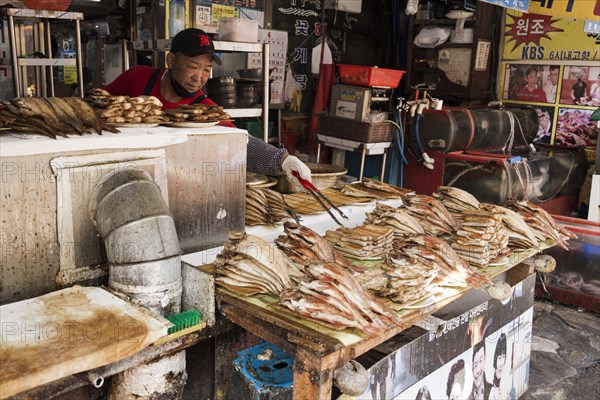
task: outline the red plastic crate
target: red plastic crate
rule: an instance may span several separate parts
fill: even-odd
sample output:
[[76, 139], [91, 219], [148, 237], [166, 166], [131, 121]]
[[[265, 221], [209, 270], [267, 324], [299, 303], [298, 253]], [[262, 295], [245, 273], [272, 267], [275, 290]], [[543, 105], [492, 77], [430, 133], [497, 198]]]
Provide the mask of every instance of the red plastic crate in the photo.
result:
[[344, 64], [339, 64], [340, 80], [344, 83], [352, 85], [366, 86], [369, 87], [377, 86], [395, 88], [397, 87], [405, 71], [388, 69], [373, 67], [360, 66]]

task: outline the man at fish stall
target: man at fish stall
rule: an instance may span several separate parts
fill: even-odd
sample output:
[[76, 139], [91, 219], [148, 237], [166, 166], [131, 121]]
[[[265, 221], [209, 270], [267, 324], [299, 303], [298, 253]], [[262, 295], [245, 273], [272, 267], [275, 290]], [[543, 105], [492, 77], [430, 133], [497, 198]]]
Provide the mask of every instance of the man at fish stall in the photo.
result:
[[[167, 68], [155, 68], [143, 65], [133, 67], [125, 71], [104, 89], [114, 96], [130, 96], [151, 95], [157, 97], [162, 103], [164, 109], [176, 108], [181, 105], [190, 105], [197, 104], [216, 105], [202, 90], [211, 75], [213, 61], [221, 66], [221, 60], [215, 52], [214, 44], [208, 35], [200, 29], [189, 28], [179, 32], [172, 40], [170, 50], [166, 57]], [[298, 185], [297, 179], [292, 175], [292, 171], [297, 170], [302, 178], [311, 181], [311, 170], [297, 157], [289, 155], [285, 148], [278, 148], [248, 134], [247, 157], [247, 169], [253, 172], [274, 176], [278, 176], [285, 173], [288, 180], [294, 185]], [[226, 121], [219, 123], [223, 126], [236, 127], [233, 123]]]

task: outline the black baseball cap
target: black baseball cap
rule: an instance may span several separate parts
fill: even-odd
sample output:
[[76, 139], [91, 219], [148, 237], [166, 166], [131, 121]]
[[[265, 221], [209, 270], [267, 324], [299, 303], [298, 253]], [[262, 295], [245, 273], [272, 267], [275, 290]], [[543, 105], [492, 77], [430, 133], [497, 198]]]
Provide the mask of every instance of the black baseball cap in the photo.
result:
[[221, 60], [216, 54], [213, 42], [210, 38], [207, 33], [202, 30], [194, 28], [189, 28], [179, 32], [171, 41], [170, 53], [180, 52], [189, 57], [194, 57], [205, 54], [209, 54], [218, 65], [221, 65]]

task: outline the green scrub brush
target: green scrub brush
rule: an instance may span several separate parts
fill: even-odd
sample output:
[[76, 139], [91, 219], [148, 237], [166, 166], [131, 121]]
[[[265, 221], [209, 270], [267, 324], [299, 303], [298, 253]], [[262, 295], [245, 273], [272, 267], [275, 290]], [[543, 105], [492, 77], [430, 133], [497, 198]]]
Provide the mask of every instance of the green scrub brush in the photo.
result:
[[165, 318], [174, 325], [168, 329], [168, 335], [161, 338], [154, 342], [154, 345], [159, 345], [190, 333], [204, 328], [206, 325], [204, 321], [203, 322], [199, 310], [191, 309]]

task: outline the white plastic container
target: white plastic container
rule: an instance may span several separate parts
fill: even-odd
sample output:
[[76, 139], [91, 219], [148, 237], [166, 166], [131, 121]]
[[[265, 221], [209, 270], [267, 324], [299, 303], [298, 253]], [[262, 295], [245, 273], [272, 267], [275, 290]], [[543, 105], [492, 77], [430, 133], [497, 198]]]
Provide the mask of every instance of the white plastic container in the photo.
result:
[[248, 20], [244, 18], [223, 18], [219, 20], [219, 40], [224, 41], [245, 42], [254, 43], [258, 43], [258, 36], [259, 20]]

